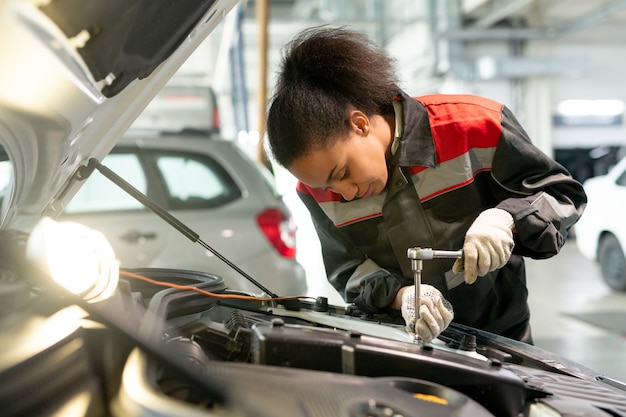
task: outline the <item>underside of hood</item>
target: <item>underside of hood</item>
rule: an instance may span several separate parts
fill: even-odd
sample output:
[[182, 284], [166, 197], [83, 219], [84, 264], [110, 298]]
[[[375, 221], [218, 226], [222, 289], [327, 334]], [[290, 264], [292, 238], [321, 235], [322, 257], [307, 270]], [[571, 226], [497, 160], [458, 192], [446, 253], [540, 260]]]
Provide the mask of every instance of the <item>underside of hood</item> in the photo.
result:
[[76, 170], [90, 158], [103, 159], [134, 120], [161, 88], [238, 1], [230, 0], [0, 0], [0, 154], [12, 160], [11, 184], [3, 194], [0, 209], [0, 227], [29, 230], [43, 214], [55, 217], [61, 212], [65, 203], [77, 190]]
[[191, 30], [214, 4], [217, 0], [118, 0], [96, 1], [74, 0], [54, 0], [39, 9], [59, 27], [66, 37], [85, 44], [77, 50], [96, 80], [107, 80], [101, 91], [107, 98], [116, 95], [135, 79], [142, 79], [148, 76], [181, 45]]

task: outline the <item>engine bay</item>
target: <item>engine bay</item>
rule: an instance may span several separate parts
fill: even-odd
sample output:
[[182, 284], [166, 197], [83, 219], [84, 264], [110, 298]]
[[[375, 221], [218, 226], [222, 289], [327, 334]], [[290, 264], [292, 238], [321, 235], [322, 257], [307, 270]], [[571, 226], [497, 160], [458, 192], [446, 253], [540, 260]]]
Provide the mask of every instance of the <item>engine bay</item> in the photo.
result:
[[[595, 375], [593, 371], [536, 347], [453, 323], [438, 339], [429, 345], [416, 344], [396, 319], [384, 316], [366, 316], [353, 308], [328, 305], [324, 298], [267, 302], [253, 295], [227, 290], [220, 277], [192, 271], [148, 269], [122, 271], [119, 296], [93, 307], [76, 308], [72, 299], [60, 298], [69, 305], [59, 306], [59, 298], [40, 294], [30, 313], [3, 325], [15, 329], [14, 333], [3, 331], [0, 405], [7, 415], [59, 415], [73, 409], [72, 415], [150, 416], [154, 415], [201, 416], [212, 415], [391, 416], [556, 416], [563, 415], [600, 416], [626, 416], [626, 387], [620, 382]], [[165, 288], [159, 283], [175, 284], [179, 288]]]

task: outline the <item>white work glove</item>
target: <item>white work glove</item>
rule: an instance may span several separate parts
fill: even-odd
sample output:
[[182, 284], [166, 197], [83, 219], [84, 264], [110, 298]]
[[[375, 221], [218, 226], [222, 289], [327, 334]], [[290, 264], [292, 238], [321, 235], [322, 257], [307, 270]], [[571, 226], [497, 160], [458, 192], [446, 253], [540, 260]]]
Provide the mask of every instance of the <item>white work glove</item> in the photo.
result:
[[408, 287], [402, 294], [402, 300], [401, 311], [406, 324], [406, 329], [408, 333], [415, 334], [417, 328], [417, 336], [422, 339], [424, 343], [429, 343], [448, 327], [453, 318], [453, 309], [451, 304], [444, 298], [439, 290], [432, 286], [425, 284], [420, 284], [419, 317], [416, 324], [415, 299], [415, 286]]
[[479, 276], [483, 276], [490, 272], [503, 267], [508, 261], [511, 255], [514, 243], [512, 230], [514, 226], [514, 221], [510, 213], [504, 210], [496, 208], [492, 208], [484, 211], [477, 217], [467, 232], [463, 247], [463, 257], [455, 261], [452, 270], [457, 273], [465, 270], [465, 282], [472, 285]]

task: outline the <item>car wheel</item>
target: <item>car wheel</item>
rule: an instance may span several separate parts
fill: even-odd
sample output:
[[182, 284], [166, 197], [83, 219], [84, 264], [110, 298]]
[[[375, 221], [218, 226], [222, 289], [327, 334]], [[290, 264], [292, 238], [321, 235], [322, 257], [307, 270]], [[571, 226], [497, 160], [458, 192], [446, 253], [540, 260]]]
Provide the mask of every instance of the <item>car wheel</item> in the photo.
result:
[[626, 258], [623, 249], [614, 235], [609, 234], [603, 237], [599, 245], [598, 254], [598, 260], [603, 278], [610, 288], [619, 291], [626, 291]]

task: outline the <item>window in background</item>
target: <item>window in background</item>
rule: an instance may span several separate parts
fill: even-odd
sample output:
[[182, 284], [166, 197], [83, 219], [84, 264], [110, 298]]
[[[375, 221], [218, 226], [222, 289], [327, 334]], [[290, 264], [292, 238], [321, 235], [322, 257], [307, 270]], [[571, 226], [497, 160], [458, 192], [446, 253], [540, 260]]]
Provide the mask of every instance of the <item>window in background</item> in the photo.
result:
[[195, 156], [189, 154], [172, 152], [167, 154], [156, 153], [155, 160], [158, 171], [163, 179], [170, 206], [174, 209], [192, 209], [217, 207], [241, 197], [241, 191], [221, 164], [211, 158]]
[[[93, 212], [102, 212], [128, 210], [144, 210], [143, 205], [102, 175], [93, 173], [69, 203], [64, 211], [68, 214], [75, 214]], [[142, 167], [137, 155], [132, 153], [109, 154], [102, 163], [115, 172], [140, 191], [145, 194], [147, 189], [147, 181]]]

